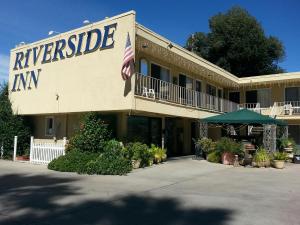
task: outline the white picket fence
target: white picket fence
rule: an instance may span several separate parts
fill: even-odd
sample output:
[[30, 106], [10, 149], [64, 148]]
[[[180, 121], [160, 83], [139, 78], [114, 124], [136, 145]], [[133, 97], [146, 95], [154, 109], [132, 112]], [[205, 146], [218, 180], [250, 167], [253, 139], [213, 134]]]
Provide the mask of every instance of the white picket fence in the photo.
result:
[[[53, 160], [54, 159], [59, 157], [60, 156], [65, 155], [65, 148], [67, 141], [65, 137], [63, 140], [56, 140], [58, 141], [43, 139], [34, 139], [34, 137], [31, 137], [30, 148], [30, 158], [29, 162], [35, 164], [47, 164]], [[16, 159], [17, 139], [17, 137], [15, 137], [14, 152], [14, 162]]]
[[31, 137], [30, 158], [30, 163], [41, 164], [47, 164], [53, 160], [53, 159], [57, 158], [62, 155], [65, 155], [65, 152], [66, 138], [63, 139], [63, 141], [57, 141], [55, 142], [51, 140], [50, 141], [44, 140], [36, 140], [32, 137]]

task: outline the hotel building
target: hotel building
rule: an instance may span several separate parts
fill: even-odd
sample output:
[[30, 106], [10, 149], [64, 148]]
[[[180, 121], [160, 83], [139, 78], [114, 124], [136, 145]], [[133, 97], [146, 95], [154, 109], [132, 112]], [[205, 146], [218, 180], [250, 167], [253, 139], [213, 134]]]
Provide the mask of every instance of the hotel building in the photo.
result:
[[[112, 129], [114, 136], [121, 140], [142, 140], [148, 144], [152, 143], [162, 145], [167, 148], [169, 156], [191, 154], [194, 150], [192, 139], [199, 136], [199, 119], [236, 110], [242, 107], [250, 108], [263, 114], [282, 119], [288, 122], [290, 135], [300, 144], [300, 73], [291, 73], [239, 78], [232, 74], [177, 45], [136, 22], [134, 10], [126, 13], [94, 23], [29, 44], [19, 46], [11, 50], [9, 81], [10, 98], [15, 113], [30, 118], [34, 127], [34, 137], [44, 139], [70, 137], [79, 126], [79, 120], [83, 113], [92, 111], [99, 112]], [[123, 81], [121, 71], [126, 43], [129, 35], [132, 49], [135, 54], [135, 72], [130, 79]], [[222, 130], [218, 128], [209, 128], [208, 133], [209, 137], [216, 139], [222, 135]]]

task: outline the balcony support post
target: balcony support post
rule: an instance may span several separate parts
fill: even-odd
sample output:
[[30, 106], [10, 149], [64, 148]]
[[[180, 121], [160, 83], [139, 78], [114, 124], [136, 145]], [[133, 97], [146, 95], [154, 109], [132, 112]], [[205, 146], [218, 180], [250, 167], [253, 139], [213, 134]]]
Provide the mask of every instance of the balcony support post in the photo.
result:
[[208, 124], [205, 122], [200, 121], [199, 124], [199, 135], [200, 139], [207, 137], [208, 137]]
[[263, 143], [264, 147], [268, 152], [272, 152], [276, 151], [276, 125], [272, 124], [273, 125], [268, 124], [264, 124], [263, 127]]

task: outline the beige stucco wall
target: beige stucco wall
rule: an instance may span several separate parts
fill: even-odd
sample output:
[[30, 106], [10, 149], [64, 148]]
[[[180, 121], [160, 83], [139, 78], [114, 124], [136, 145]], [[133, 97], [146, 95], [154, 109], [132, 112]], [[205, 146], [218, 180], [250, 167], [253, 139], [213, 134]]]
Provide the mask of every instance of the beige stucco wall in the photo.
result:
[[[130, 109], [132, 104], [133, 93], [130, 88], [125, 89], [127, 83], [122, 80], [120, 71], [122, 65], [127, 35], [128, 32], [130, 36], [133, 50], [135, 46], [135, 13], [131, 11], [103, 21], [89, 25], [64, 33], [27, 45], [11, 50], [9, 85], [9, 90], [13, 88], [14, 75], [28, 71], [41, 69], [37, 88], [34, 87], [30, 90], [27, 89], [14, 92], [10, 92], [10, 96], [14, 111], [19, 114], [42, 114], [72, 112], [118, 110]], [[109, 49], [102, 49], [88, 54], [84, 54], [45, 64], [41, 64], [42, 52], [36, 65], [33, 65], [33, 57], [29, 58], [29, 67], [25, 69], [13, 70], [17, 52], [23, 51], [25, 53], [27, 49], [51, 42], [55, 42], [59, 39], [66, 39], [73, 34], [85, 32], [98, 27], [102, 32], [102, 38], [103, 40], [104, 26], [117, 23], [117, 27], [114, 33], [114, 47]], [[86, 40], [83, 38], [82, 49], [84, 49]], [[95, 39], [93, 36], [91, 44], [93, 46]], [[54, 50], [52, 47], [52, 54]]]

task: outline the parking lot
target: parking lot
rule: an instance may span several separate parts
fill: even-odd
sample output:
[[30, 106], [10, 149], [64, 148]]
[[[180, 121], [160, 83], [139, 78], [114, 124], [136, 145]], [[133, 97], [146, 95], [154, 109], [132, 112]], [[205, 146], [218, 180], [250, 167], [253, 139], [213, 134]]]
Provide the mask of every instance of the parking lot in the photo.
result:
[[61, 173], [48, 170], [46, 166], [12, 162], [0, 160], [0, 225], [7, 225], [15, 224], [26, 225], [40, 224], [59, 225], [71, 224], [76, 225], [82, 224], [129, 225], [152, 225], [156, 224], [169, 225], [173, 224], [186, 225], [207, 224], [222, 225], [228, 224], [245, 225], [249, 224], [275, 225], [279, 224], [290, 225], [300, 224], [300, 165], [289, 164], [286, 169], [280, 170], [269, 168], [260, 169], [226, 166], [219, 164], [212, 164], [205, 161], [193, 160], [189, 157], [171, 160], [161, 165], [136, 170], [126, 176], [91, 176], [68, 173]]

